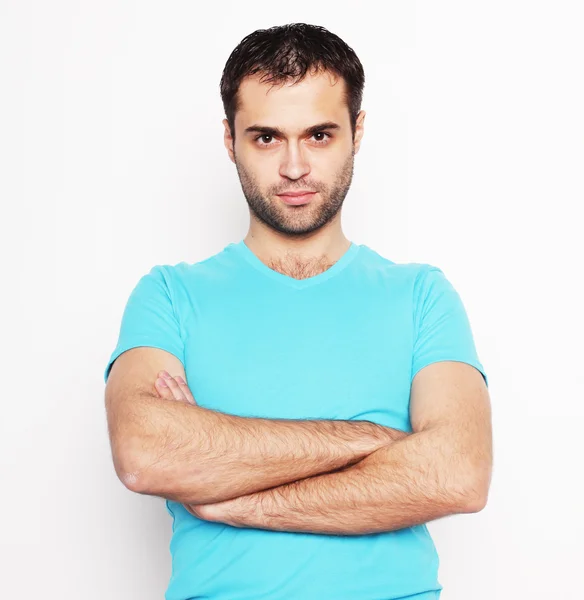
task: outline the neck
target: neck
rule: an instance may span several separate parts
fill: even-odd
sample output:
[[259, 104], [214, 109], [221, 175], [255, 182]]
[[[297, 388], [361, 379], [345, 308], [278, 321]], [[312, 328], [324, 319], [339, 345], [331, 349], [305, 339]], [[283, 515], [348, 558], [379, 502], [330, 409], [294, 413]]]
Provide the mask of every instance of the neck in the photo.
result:
[[245, 243], [254, 254], [270, 268], [297, 279], [301, 279], [313, 276], [324, 271], [337, 262], [349, 248], [352, 243], [344, 235], [340, 226], [321, 229], [304, 236], [288, 236], [279, 232], [266, 227], [251, 227], [244, 239]]

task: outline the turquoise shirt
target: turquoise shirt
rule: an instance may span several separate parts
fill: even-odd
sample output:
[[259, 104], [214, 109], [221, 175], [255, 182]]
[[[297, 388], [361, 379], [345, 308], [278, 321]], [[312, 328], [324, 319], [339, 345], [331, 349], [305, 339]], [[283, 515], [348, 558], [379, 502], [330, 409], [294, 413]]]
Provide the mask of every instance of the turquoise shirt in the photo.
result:
[[[191, 392], [200, 406], [235, 415], [265, 418], [365, 420], [410, 432], [409, 399], [412, 378], [423, 366], [448, 359], [471, 364], [487, 378], [477, 356], [470, 325], [460, 297], [439, 267], [420, 263], [396, 264], [364, 245], [353, 244], [330, 269], [301, 281], [270, 269], [241, 241], [200, 262], [155, 266], [138, 281], [129, 298], [123, 314], [118, 342], [105, 369], [105, 381], [114, 360], [123, 352], [138, 345], [164, 349], [182, 360]], [[179, 502], [165, 501], [172, 520], [172, 572], [165, 599], [258, 600], [341, 600], [438, 599], [442, 588], [438, 580], [439, 561], [434, 543], [425, 524], [389, 532], [360, 535], [331, 535], [237, 527], [195, 518]]]

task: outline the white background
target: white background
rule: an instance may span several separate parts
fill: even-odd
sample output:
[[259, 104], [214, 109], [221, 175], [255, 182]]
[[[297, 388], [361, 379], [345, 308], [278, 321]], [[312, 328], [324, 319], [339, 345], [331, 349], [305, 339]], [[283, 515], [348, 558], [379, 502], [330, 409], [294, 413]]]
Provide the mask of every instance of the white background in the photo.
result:
[[346, 236], [397, 262], [427, 262], [441, 267], [461, 294], [471, 320], [479, 355], [489, 376], [494, 425], [495, 463], [489, 504], [482, 513], [446, 518], [429, 524], [441, 558], [442, 600], [575, 599], [584, 594], [582, 496], [584, 407], [582, 293], [582, 222], [584, 146], [584, 20], [581, 2], [494, 1], [294, 2], [213, 3], [145, 1], [0, 1], [0, 160], [3, 390], [1, 424], [0, 598], [162, 599], [169, 578], [171, 521], [161, 499], [130, 493], [116, 478], [111, 460], [103, 399], [103, 370], [116, 342], [122, 311], [132, 286], [155, 264], [200, 261], [246, 235], [248, 214], [235, 169], [224, 148], [219, 80], [230, 51], [252, 30], [298, 21], [326, 26], [354, 48], [365, 67], [365, 135], [342, 216]]

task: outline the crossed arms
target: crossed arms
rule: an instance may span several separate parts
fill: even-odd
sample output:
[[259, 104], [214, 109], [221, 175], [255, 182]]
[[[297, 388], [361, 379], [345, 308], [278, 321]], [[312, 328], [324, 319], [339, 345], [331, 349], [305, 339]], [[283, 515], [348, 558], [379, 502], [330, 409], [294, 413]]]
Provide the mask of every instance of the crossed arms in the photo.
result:
[[[366, 421], [261, 419], [225, 414], [198, 406], [184, 382], [184, 369], [181, 362], [171, 354], [155, 348], [141, 347], [124, 352], [114, 363], [106, 387], [106, 406], [112, 455], [118, 478], [132, 491], [178, 501], [197, 517], [237, 526], [277, 530], [350, 535], [389, 531], [423, 523], [451, 514], [477, 512], [485, 506], [491, 477], [492, 454], [490, 400], [481, 374], [469, 364], [449, 361], [434, 363], [420, 370], [411, 384], [410, 415], [412, 434]], [[161, 369], [175, 374], [166, 389], [154, 383]]]

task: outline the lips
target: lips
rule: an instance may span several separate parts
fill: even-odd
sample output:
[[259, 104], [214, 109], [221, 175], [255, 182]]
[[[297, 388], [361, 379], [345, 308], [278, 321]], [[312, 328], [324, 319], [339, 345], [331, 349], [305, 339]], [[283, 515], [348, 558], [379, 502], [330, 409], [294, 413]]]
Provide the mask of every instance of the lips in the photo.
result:
[[278, 196], [284, 203], [291, 205], [299, 205], [308, 203], [315, 196], [317, 192], [300, 193], [296, 192], [289, 192], [291, 193], [279, 194]]

